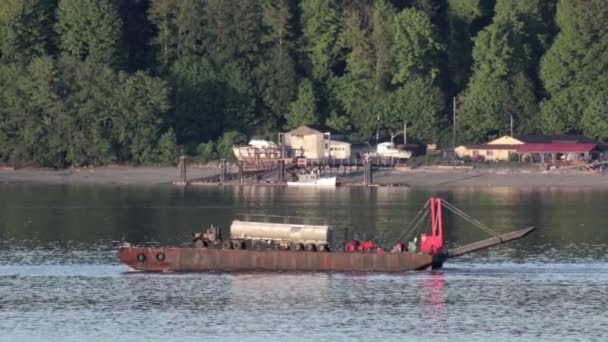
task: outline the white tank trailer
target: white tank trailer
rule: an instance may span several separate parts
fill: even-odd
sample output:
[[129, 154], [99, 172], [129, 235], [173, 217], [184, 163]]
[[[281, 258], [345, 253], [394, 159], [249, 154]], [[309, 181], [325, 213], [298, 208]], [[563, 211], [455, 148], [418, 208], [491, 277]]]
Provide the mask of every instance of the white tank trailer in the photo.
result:
[[256, 222], [248, 221], [234, 220], [230, 227], [230, 240], [236, 241], [250, 242], [257, 248], [273, 246], [283, 248], [288, 248], [293, 250], [322, 251], [327, 251], [332, 240], [332, 228], [328, 225], [317, 225], [286, 223]]

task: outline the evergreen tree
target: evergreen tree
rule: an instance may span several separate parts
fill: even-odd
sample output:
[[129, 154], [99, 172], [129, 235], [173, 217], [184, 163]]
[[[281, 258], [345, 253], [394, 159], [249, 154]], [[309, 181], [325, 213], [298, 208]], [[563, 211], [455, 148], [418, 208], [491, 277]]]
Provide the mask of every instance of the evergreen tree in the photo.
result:
[[601, 91], [594, 93], [586, 109], [584, 110], [581, 125], [583, 132], [589, 137], [603, 141], [608, 141], [608, 88], [604, 85]]
[[191, 58], [181, 58], [172, 66], [169, 81], [172, 86], [173, 113], [170, 117], [169, 122], [175, 129], [178, 141], [182, 143], [191, 142], [196, 144], [216, 138], [221, 135], [224, 107], [224, 96], [225, 86], [221, 79], [221, 74], [213, 64], [206, 58], [195, 60]]
[[342, 52], [338, 61], [345, 63], [345, 74], [339, 77], [333, 75], [329, 83], [335, 98], [339, 101], [341, 108], [356, 124], [357, 130], [363, 135], [367, 135], [373, 126], [373, 108], [375, 100], [374, 85], [374, 77], [375, 57], [370, 37], [372, 32], [370, 16], [371, 12], [369, 7], [350, 9], [344, 19], [338, 38], [338, 46]]
[[255, 56], [259, 49], [261, 42], [262, 27], [261, 16], [261, 7], [258, 1], [252, 0], [210, 0], [206, 2], [205, 11], [206, 22], [204, 26], [205, 47], [209, 54], [214, 59], [221, 64], [229, 60], [244, 58], [249, 62], [255, 61]]
[[424, 12], [413, 9], [405, 9], [394, 18], [394, 40], [393, 53], [397, 68], [393, 76], [392, 82], [396, 89], [387, 94], [376, 110], [380, 119], [379, 126], [393, 132], [401, 129], [405, 121], [410, 127], [411, 135], [415, 138], [436, 140], [443, 99], [442, 91], [437, 87], [436, 82], [439, 69], [439, 54], [444, 48], [438, 38], [430, 19]]
[[59, 36], [61, 50], [79, 59], [95, 63], [103, 63], [119, 67], [123, 60], [122, 41], [122, 22], [118, 12], [109, 0], [59, 0], [57, 15], [56, 30]]
[[155, 25], [148, 19], [148, 12], [151, 5], [150, 1], [134, 0], [113, 0], [120, 15], [123, 25], [124, 39], [123, 50], [123, 55], [125, 58], [125, 69], [130, 72], [149, 69], [156, 69], [155, 60], [155, 52], [151, 42], [155, 37]]
[[[608, 29], [605, 24], [605, 20], [608, 16], [608, 2], [600, 0], [560, 0], [557, 7], [556, 22], [560, 30], [551, 47], [543, 57], [541, 62], [540, 75], [548, 95], [541, 105], [542, 129], [549, 133], [564, 133], [572, 131], [582, 131], [598, 138], [606, 139], [601, 128], [603, 124], [603, 112], [598, 105], [608, 92], [608, 85], [606, 70], [608, 70]], [[600, 128], [597, 132], [593, 126]]]
[[53, 1], [37, 0], [5, 0], [0, 3], [0, 60], [9, 61], [29, 61], [30, 58], [47, 54], [53, 50], [52, 24], [54, 15], [55, 5]]
[[537, 116], [538, 111], [534, 91], [534, 85], [525, 72], [531, 59], [527, 37], [524, 30], [524, 23], [513, 17], [507, 18], [497, 18], [495, 22], [482, 31], [475, 40], [475, 47], [473, 53], [474, 63], [474, 73], [464, 94], [460, 110], [459, 121], [460, 136], [467, 141], [481, 141], [492, 132], [497, 131], [501, 134], [509, 134], [511, 118], [515, 121], [515, 133], [528, 133], [536, 130]]
[[393, 84], [401, 84], [406, 82], [415, 76], [427, 76], [434, 80], [439, 71], [438, 64], [438, 53], [444, 49], [438, 39], [428, 16], [423, 12], [411, 9], [406, 9], [401, 12], [395, 17], [394, 46], [394, 53], [397, 69], [393, 77]]
[[290, 104], [290, 109], [286, 118], [287, 124], [287, 128], [294, 128], [301, 125], [318, 123], [316, 98], [314, 92], [312, 84], [310, 81], [306, 79], [300, 82], [297, 99]]
[[402, 130], [406, 123], [408, 126], [408, 138], [416, 139], [420, 141], [436, 141], [438, 128], [441, 123], [440, 115], [444, 104], [443, 94], [440, 90], [429, 77], [418, 76], [386, 95], [382, 102], [379, 103], [376, 110], [380, 113], [381, 123], [382, 127], [388, 129], [391, 135]]
[[177, 52], [179, 56], [192, 56], [204, 53], [203, 44], [204, 35], [203, 31], [204, 29], [203, 22], [204, 10], [203, 3], [199, 0], [180, 0], [176, 18], [178, 42]]
[[170, 66], [175, 60], [178, 52], [177, 50], [178, 42], [178, 25], [177, 20], [179, 8], [179, 4], [178, 0], [151, 0], [150, 7], [148, 11], [148, 19], [156, 26], [157, 34], [153, 42], [159, 47], [160, 53], [160, 60], [163, 66], [166, 67]]
[[486, 15], [487, 15], [483, 0], [448, 0], [447, 13], [448, 36], [447, 39], [447, 71], [449, 75], [449, 81], [455, 92], [456, 93], [464, 89], [470, 76], [470, 69], [473, 63], [472, 58], [473, 38], [476, 33], [474, 24]]
[[3, 155], [0, 159], [8, 160], [14, 163], [33, 163], [39, 165], [46, 165], [63, 167], [66, 140], [65, 134], [69, 128], [65, 122], [70, 119], [64, 113], [61, 95], [61, 84], [53, 60], [47, 57], [36, 57], [25, 67], [14, 65], [8, 70], [2, 70], [2, 77], [13, 77], [9, 79], [4, 79], [0, 81], [4, 86], [5, 91], [2, 97], [5, 120], [2, 125], [0, 137], [4, 136], [5, 142], [1, 152]]
[[292, 51], [291, 5], [288, 0], [266, 0], [263, 5], [263, 24], [264, 32], [262, 36], [262, 41], [266, 57], [260, 64], [257, 70], [257, 77], [261, 96], [265, 105], [271, 112], [269, 119], [276, 121], [285, 115], [289, 109], [290, 102], [294, 99], [297, 89], [295, 63], [291, 55]]
[[310, 63], [311, 74], [315, 80], [321, 80], [326, 78], [329, 74], [334, 61], [334, 47], [337, 39], [338, 31], [339, 17], [335, 2], [330, 0], [300, 0], [302, 34], [303, 43], [302, 47]]
[[148, 18], [157, 27], [157, 35], [154, 40], [159, 49], [159, 58], [163, 67], [167, 68], [176, 61], [177, 57], [185, 57], [190, 58], [203, 53], [204, 28], [203, 21], [204, 11], [203, 2], [196, 0], [185, 0], [181, 1], [173, 0], [153, 0], [148, 11]]

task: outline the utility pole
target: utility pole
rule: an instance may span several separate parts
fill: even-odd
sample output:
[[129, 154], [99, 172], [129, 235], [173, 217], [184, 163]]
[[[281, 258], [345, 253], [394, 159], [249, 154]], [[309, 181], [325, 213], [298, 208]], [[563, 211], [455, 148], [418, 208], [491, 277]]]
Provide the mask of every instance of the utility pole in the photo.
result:
[[408, 122], [404, 121], [404, 145], [407, 145], [407, 123]]
[[379, 138], [379, 131], [380, 119], [380, 115], [378, 111], [377, 116], [377, 121], [376, 138], [376, 144], [378, 144]]
[[453, 100], [453, 132], [452, 147], [455, 148], [456, 138], [456, 110], [457, 112], [456, 105], [456, 98], [454, 95]]
[[510, 135], [512, 139], [513, 137], [513, 115], [510, 115]]

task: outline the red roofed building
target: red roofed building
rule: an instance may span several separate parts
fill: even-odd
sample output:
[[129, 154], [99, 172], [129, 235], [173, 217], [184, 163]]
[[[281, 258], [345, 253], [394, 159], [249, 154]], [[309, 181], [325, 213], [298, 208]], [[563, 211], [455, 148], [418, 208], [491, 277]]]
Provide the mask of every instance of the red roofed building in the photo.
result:
[[515, 137], [505, 136], [491, 141], [485, 144], [473, 145], [464, 145], [460, 146], [455, 149], [456, 154], [460, 157], [478, 158], [488, 160], [511, 160], [515, 154], [517, 159], [522, 160], [527, 157], [533, 162], [548, 163], [570, 161], [590, 161], [591, 153], [597, 148], [597, 144], [592, 140], [583, 136], [577, 135], [537, 135], [525, 136]]
[[585, 162], [590, 161], [592, 152], [597, 148], [597, 144], [593, 143], [532, 143], [520, 145], [517, 149], [517, 153], [523, 156], [529, 156], [532, 162], [550, 163], [565, 162]]

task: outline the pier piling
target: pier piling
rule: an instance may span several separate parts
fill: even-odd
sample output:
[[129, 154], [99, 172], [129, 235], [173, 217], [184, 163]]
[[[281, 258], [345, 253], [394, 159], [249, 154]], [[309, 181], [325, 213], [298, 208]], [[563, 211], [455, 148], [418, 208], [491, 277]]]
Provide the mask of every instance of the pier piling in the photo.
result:
[[278, 162], [277, 173], [277, 180], [279, 184], [281, 184], [285, 182], [285, 163], [284, 159], [280, 159]]
[[243, 162], [241, 161], [239, 161], [238, 166], [238, 173], [239, 183], [242, 184], [244, 183], [244, 169]]
[[226, 161], [225, 159], [221, 159], [220, 162], [220, 184], [224, 185], [226, 178]]
[[364, 161], [363, 169], [364, 167], [363, 174], [364, 176], [363, 183], [365, 186], [369, 186], [373, 184], [372, 168], [372, 164], [367, 157]]
[[186, 162], [186, 157], [183, 155], [181, 155], [179, 159], [179, 163], [180, 179], [180, 183], [185, 184], [187, 184]]

